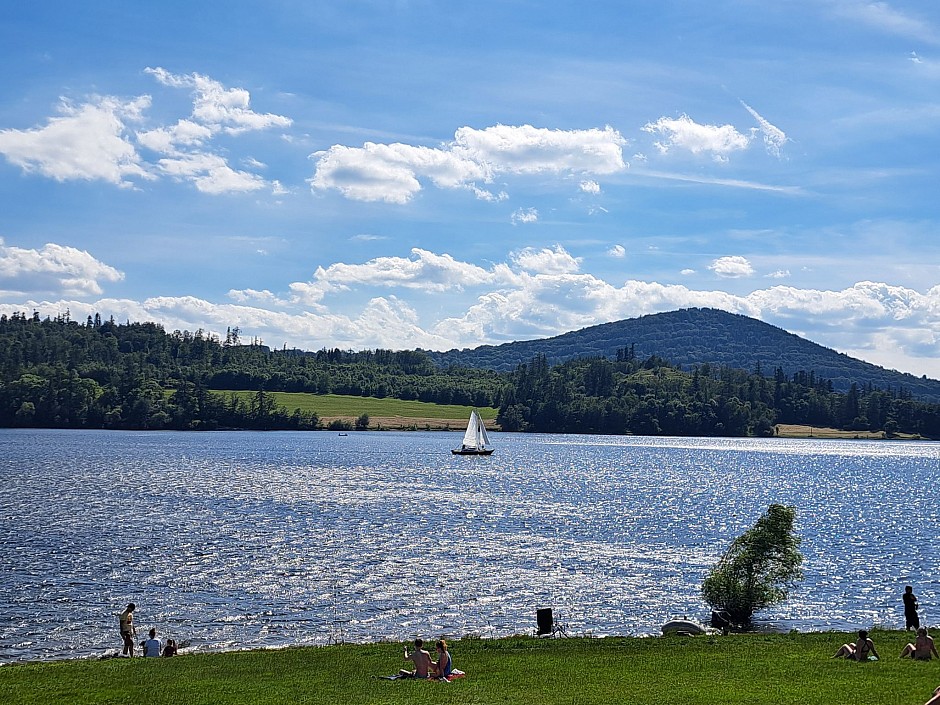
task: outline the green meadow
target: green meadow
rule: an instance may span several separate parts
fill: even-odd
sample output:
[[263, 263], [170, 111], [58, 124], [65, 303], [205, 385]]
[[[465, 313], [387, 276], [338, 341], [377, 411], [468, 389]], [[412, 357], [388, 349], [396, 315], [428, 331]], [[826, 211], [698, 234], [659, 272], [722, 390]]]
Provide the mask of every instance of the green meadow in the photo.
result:
[[[378, 418], [404, 417], [408, 418], [449, 420], [458, 419], [467, 420], [473, 407], [461, 405], [445, 405], [419, 401], [331, 394], [319, 395], [305, 393], [269, 392], [277, 404], [284, 407], [290, 412], [298, 409], [302, 411], [314, 411], [321, 417], [337, 417], [356, 418], [363, 414]], [[496, 419], [497, 408], [484, 407], [477, 409], [484, 420], [491, 421]], [[218, 393], [228, 395], [233, 393], [247, 401], [258, 393], [251, 391], [234, 391], [212, 390]]]
[[854, 639], [854, 634], [830, 633], [637, 638], [620, 637], [555, 639], [517, 637], [494, 640], [467, 638], [450, 643], [454, 666], [468, 675], [449, 683], [404, 680], [386, 681], [375, 677], [394, 673], [402, 665], [402, 644], [343, 645], [179, 656], [171, 659], [76, 660], [0, 667], [0, 702], [7, 704], [88, 704], [193, 705], [325, 703], [408, 705], [487, 704], [551, 705], [607, 705], [614, 702], [647, 705], [739, 703], [750, 705], [834, 705], [843, 703], [909, 705], [925, 703], [940, 680], [940, 661], [920, 662], [897, 658], [910, 633], [877, 630], [871, 634], [882, 657], [881, 661], [859, 663], [829, 658], [842, 643]]

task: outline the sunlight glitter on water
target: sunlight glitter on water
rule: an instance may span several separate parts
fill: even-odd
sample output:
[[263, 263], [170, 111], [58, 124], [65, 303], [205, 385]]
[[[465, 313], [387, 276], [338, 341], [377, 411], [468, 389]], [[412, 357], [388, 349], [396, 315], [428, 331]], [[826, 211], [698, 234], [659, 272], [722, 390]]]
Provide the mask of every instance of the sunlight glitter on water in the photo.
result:
[[495, 435], [498, 451], [491, 458], [457, 458], [448, 453], [456, 438], [446, 433], [357, 433], [341, 439], [330, 433], [149, 433], [3, 431], [0, 442], [0, 661], [97, 655], [117, 649], [116, 615], [129, 600], [138, 603], [138, 633], [156, 625], [162, 635], [187, 640], [194, 651], [474, 634], [493, 636], [534, 632], [534, 610], [549, 606], [572, 633], [653, 635], [672, 613], [708, 617], [698, 593], [702, 578], [727, 545], [773, 502], [796, 505], [807, 577], [787, 603], [760, 615], [780, 628], [812, 630], [898, 623], [901, 586], [913, 583], [924, 606], [937, 599], [938, 528], [932, 499], [940, 462], [940, 445], [928, 443]]

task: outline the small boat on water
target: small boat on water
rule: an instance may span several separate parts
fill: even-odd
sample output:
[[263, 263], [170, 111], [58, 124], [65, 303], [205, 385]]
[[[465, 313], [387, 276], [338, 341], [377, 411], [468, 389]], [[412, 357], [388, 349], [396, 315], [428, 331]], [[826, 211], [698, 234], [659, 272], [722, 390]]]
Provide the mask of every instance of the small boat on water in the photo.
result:
[[708, 631], [705, 626], [686, 616], [675, 616], [663, 624], [661, 628], [664, 635], [673, 634], [683, 636], [704, 634]]
[[492, 454], [494, 449], [490, 444], [484, 423], [475, 408], [471, 413], [468, 424], [461, 446], [451, 450], [452, 454], [457, 455], [482, 455], [486, 456]]

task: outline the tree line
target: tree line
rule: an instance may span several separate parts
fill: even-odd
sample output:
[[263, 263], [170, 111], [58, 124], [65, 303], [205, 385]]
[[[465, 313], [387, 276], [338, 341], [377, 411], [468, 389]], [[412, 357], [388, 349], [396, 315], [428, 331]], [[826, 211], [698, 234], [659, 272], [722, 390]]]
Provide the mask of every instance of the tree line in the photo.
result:
[[271, 391], [328, 393], [499, 408], [498, 422], [505, 431], [697, 436], [771, 436], [779, 423], [911, 434], [940, 439], [940, 405], [917, 400], [908, 391], [853, 384], [847, 391], [834, 390], [832, 382], [808, 371], [787, 375], [778, 367], [769, 377], [757, 366], [752, 372], [704, 363], [687, 372], [655, 355], [640, 360], [632, 344], [617, 350], [616, 359], [580, 358], [552, 366], [542, 354], [508, 372], [437, 365], [425, 351], [368, 351], [271, 349], [256, 340], [243, 345], [239, 329], [230, 327], [223, 340], [199, 330], [167, 332], [157, 323], [118, 323], [95, 315], [82, 322], [71, 320], [68, 313], [51, 318], [16, 313], [0, 316], [0, 425], [77, 428], [192, 429], [246, 428], [314, 429], [323, 427], [315, 413], [287, 410], [276, 404]]
[[847, 392], [834, 391], [832, 381], [817, 377], [814, 373], [799, 372], [787, 377], [779, 367], [770, 378], [758, 368], [751, 373], [727, 367], [704, 364], [687, 373], [654, 355], [642, 361], [634, 356], [631, 348], [620, 348], [614, 361], [605, 358], [575, 359], [551, 367], [544, 356], [537, 356], [529, 363], [521, 365], [509, 375], [509, 386], [497, 417], [502, 430], [513, 431], [688, 436], [773, 436], [776, 424], [798, 424], [861, 431], [883, 431], [889, 436], [900, 433], [940, 439], [940, 405], [919, 401], [903, 390], [883, 390], [852, 384]]
[[[289, 349], [272, 350], [256, 340], [243, 345], [238, 328], [228, 330], [224, 340], [200, 330], [168, 333], [157, 323], [120, 323], [91, 316], [84, 322], [72, 321], [67, 313], [53, 318], [17, 314], [0, 316], [0, 426], [88, 428], [183, 429], [246, 428], [310, 429], [321, 426], [315, 413], [289, 412], [275, 403], [271, 391], [338, 394], [486, 407], [499, 405], [505, 377], [486, 370], [440, 369], [423, 352], [378, 350], [357, 352], [329, 349], [312, 352]], [[254, 395], [218, 394], [212, 390], [251, 391]]]

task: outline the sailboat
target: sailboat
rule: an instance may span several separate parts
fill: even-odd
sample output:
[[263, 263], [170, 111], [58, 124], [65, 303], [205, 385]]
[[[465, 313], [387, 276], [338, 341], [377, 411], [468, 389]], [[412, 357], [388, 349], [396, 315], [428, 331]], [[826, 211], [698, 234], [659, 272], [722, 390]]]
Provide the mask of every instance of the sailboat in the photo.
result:
[[486, 430], [483, 422], [475, 408], [471, 413], [468, 424], [461, 446], [450, 451], [456, 455], [489, 455], [493, 453], [494, 449], [490, 445]]

